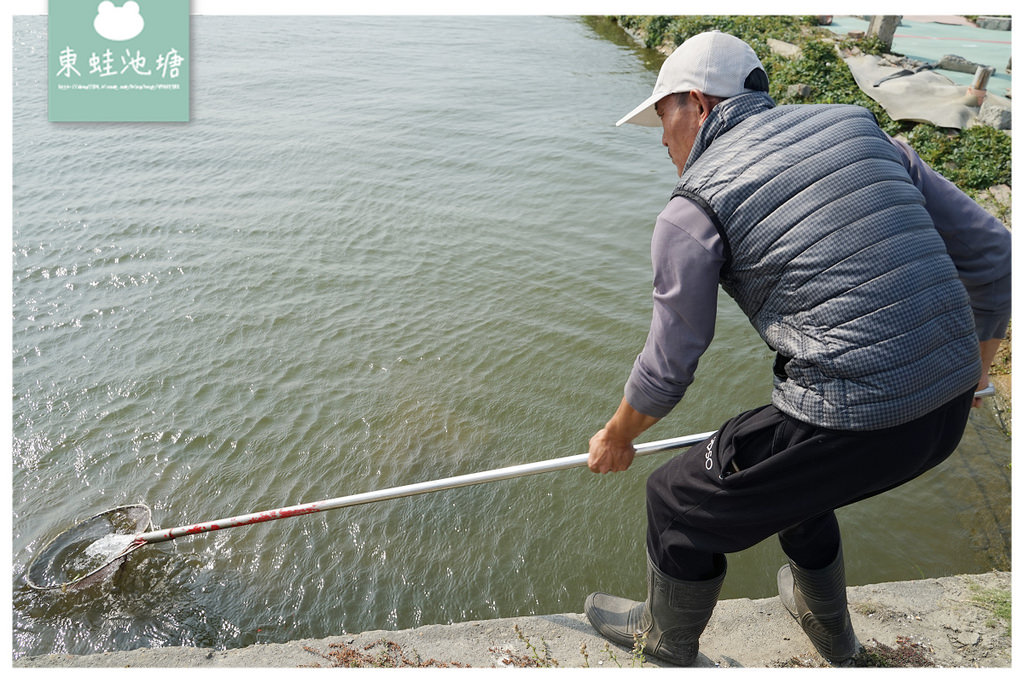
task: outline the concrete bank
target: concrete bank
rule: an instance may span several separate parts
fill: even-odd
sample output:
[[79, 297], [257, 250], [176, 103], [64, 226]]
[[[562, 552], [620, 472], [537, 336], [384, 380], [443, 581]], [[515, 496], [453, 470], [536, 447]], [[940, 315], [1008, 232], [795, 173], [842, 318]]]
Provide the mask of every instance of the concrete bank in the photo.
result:
[[[425, 666], [517, 667], [542, 666], [577, 667], [664, 667], [658, 660], [638, 661], [628, 649], [610, 645], [596, 634], [583, 614], [555, 614], [421, 627], [402, 631], [377, 631], [276, 644], [260, 644], [234, 650], [173, 647], [77, 656], [49, 655], [16, 659], [14, 667], [240, 667]], [[989, 573], [851, 587], [848, 592], [854, 627], [871, 657], [861, 663], [949, 667], [1011, 667], [1010, 617], [999, 616], [1000, 609], [1008, 610], [1012, 575], [1006, 571]], [[810, 667], [825, 666], [799, 627], [775, 597], [760, 599], [733, 599], [720, 602], [701, 640], [700, 667]]]

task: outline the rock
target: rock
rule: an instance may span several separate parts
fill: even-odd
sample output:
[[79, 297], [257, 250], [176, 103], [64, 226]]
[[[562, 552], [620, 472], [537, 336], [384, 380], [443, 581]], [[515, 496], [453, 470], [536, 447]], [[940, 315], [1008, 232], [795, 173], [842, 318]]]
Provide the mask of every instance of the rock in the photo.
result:
[[984, 191], [979, 194], [979, 199], [990, 202], [1002, 204], [1008, 206], [1011, 204], [1012, 196], [1012, 191], [1009, 185], [1002, 184], [993, 186]]
[[1009, 108], [1001, 104], [993, 103], [991, 99], [986, 99], [982, 104], [977, 118], [979, 123], [990, 126], [999, 130], [1012, 130], [1012, 112]]
[[972, 646], [977, 645], [980, 641], [981, 637], [979, 633], [967, 631], [969, 632], [965, 632], [957, 633], [954, 637], [959, 644], [966, 646]]
[[774, 53], [787, 58], [794, 58], [799, 57], [801, 53], [801, 49], [796, 45], [775, 39], [769, 38], [767, 42], [770, 48]]
[[899, 25], [902, 17], [895, 15], [876, 15], [871, 17], [867, 33], [868, 36], [876, 36], [881, 43], [888, 49], [891, 49], [894, 35], [896, 29]]
[[937, 68], [958, 72], [976, 74], [978, 67], [983, 65], [973, 62], [957, 55], [945, 55], [937, 62]]
[[990, 30], [1011, 31], [1011, 17], [1002, 17], [980, 16], [975, 20], [975, 24], [980, 28]]
[[786, 93], [789, 98], [798, 99], [806, 99], [810, 97], [813, 91], [813, 89], [808, 85], [800, 83], [789, 85], [787, 88]]

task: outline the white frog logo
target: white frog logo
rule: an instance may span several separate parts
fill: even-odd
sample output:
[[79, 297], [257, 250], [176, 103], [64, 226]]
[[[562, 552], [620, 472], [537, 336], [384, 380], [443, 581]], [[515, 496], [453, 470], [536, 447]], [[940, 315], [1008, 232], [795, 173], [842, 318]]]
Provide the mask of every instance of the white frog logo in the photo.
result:
[[144, 20], [141, 15], [138, 3], [130, 0], [118, 8], [110, 0], [105, 0], [98, 5], [98, 12], [93, 23], [93, 27], [99, 35], [108, 40], [117, 41], [126, 41], [138, 36], [144, 28]]

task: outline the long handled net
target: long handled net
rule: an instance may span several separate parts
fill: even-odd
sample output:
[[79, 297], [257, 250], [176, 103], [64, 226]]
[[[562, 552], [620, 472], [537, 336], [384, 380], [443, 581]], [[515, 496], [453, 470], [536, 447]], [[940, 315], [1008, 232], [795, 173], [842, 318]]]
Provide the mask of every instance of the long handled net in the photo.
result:
[[[63, 532], [51, 541], [30, 564], [27, 574], [27, 585], [40, 590], [66, 590], [82, 588], [101, 582], [115, 572], [130, 553], [149, 544], [169, 541], [180, 537], [353, 506], [491, 482], [579, 467], [588, 464], [588, 453], [495, 469], [357, 494], [182, 526], [151, 530], [151, 510], [143, 504], [123, 506], [100, 513]], [[636, 455], [659, 453], [700, 443], [713, 436], [714, 432], [708, 432], [641, 444], [635, 447]]]

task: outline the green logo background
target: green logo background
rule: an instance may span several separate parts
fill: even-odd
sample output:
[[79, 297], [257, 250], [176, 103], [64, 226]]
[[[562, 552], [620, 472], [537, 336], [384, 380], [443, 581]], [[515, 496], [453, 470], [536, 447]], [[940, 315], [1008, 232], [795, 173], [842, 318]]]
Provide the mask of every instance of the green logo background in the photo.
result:
[[[189, 18], [189, 0], [134, 0], [145, 24], [138, 36], [125, 40], [111, 40], [100, 35], [94, 27], [94, 21], [102, 8], [104, 12], [125, 12], [125, 0], [49, 0], [48, 19], [48, 60], [49, 120], [56, 122], [181, 122], [189, 120], [190, 47]], [[102, 19], [110, 20], [113, 15], [106, 13]]]

